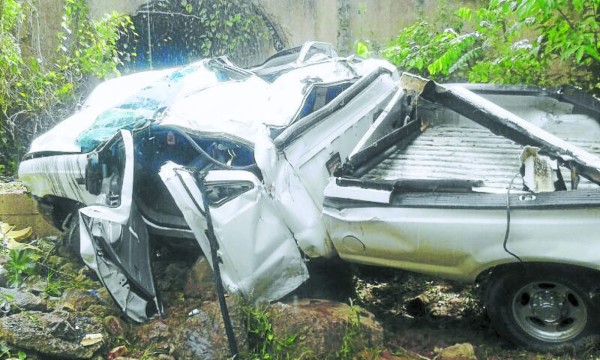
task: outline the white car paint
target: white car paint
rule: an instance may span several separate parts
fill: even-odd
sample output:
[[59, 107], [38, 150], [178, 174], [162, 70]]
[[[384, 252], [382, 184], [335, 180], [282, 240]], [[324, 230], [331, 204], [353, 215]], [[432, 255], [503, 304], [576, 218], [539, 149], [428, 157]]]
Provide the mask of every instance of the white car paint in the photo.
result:
[[[261, 183], [252, 173], [245, 171], [214, 170], [206, 174], [206, 187], [225, 182], [246, 183], [251, 184], [251, 189], [223, 204], [210, 209], [211, 217], [219, 247], [218, 253], [221, 261], [221, 277], [225, 286], [229, 292], [242, 294], [246, 299], [259, 302], [276, 300], [288, 294], [308, 279], [308, 271], [292, 234], [286, 225], [278, 215], [272, 200], [267, 196]], [[161, 168], [160, 175], [193, 231], [200, 246], [205, 254], [211, 254], [210, 245], [205, 233], [207, 226], [203, 211], [203, 200], [195, 179], [189, 171], [173, 163], [167, 163]], [[212, 267], [216, 266], [210, 256], [206, 256]]]

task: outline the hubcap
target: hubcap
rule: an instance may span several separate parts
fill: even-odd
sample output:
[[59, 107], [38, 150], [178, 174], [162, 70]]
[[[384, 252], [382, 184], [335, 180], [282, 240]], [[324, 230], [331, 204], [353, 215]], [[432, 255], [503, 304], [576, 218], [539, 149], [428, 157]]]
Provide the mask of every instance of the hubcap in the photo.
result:
[[588, 310], [585, 303], [580, 296], [569, 287], [559, 283], [549, 282], [533, 282], [524, 286], [515, 294], [512, 304], [513, 315], [519, 327], [529, 335], [540, 340], [551, 342], [563, 342], [574, 338], [584, 330], [587, 322]]

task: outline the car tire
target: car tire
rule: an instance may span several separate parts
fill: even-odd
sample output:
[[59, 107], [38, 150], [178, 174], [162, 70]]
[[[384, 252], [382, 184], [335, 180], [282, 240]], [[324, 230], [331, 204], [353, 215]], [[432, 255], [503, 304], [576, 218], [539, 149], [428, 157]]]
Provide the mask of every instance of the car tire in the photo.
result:
[[575, 352], [592, 348], [599, 340], [598, 331], [598, 306], [591, 300], [592, 281], [586, 277], [587, 273], [565, 266], [524, 266], [515, 271], [503, 271], [491, 277], [485, 300], [488, 315], [495, 330], [504, 338], [512, 342], [538, 352]]

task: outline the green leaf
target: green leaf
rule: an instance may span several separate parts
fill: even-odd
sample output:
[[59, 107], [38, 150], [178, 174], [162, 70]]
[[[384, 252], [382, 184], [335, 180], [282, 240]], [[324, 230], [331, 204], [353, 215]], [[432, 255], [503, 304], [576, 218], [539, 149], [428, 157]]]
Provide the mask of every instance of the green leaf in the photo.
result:
[[463, 7], [459, 9], [458, 9], [456, 13], [457, 16], [464, 21], [471, 21], [472, 19], [472, 14], [473, 12], [471, 8]]
[[577, 51], [576, 58], [577, 63], [580, 63], [584, 53], [585, 49], [584, 47], [579, 47]]
[[365, 42], [359, 41], [357, 41], [355, 45], [355, 53], [360, 57], [365, 58], [369, 57], [369, 50], [368, 46]]

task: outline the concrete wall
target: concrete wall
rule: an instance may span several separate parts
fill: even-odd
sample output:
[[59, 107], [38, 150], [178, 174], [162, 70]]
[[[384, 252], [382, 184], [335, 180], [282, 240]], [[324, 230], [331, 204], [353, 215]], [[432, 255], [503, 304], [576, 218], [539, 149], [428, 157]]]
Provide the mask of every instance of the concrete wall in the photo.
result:
[[[441, 2], [437, 0], [256, 0], [280, 25], [288, 36], [292, 46], [301, 44], [308, 40], [319, 40], [336, 44], [339, 50], [352, 46], [356, 40], [369, 40], [384, 44], [393, 38], [400, 30], [418, 20], [420, 13], [432, 21], [439, 12]], [[471, 6], [480, 1], [474, 0], [448, 0], [450, 7]]]
[[113, 11], [115, 11], [132, 15], [136, 12], [139, 7], [147, 2], [147, 0], [88, 0], [88, 4], [90, 15], [93, 19], [100, 19], [106, 13]]
[[[316, 40], [329, 42], [335, 44], [342, 52], [353, 45], [356, 40], [368, 39], [384, 44], [402, 29], [417, 20], [420, 13], [432, 18], [438, 13], [440, 3], [445, 3], [435, 0], [253, 0], [263, 8], [279, 25], [284, 31], [289, 42], [289, 46], [299, 45], [308, 40]], [[91, 14], [93, 18], [100, 18], [105, 13], [115, 10], [132, 14], [148, 0], [88, 0]], [[478, 0], [447, 0], [451, 6], [467, 5], [479, 2]]]
[[[441, 4], [451, 7], [470, 6], [484, 2], [480, 0], [447, 0], [443, 1], [433, 0], [247, 0], [259, 5], [285, 35], [287, 46], [297, 46], [308, 40], [316, 40], [334, 43], [341, 54], [348, 54], [357, 40], [371, 40], [383, 46], [403, 28], [411, 24], [418, 19], [420, 14], [432, 21], [439, 12]], [[87, 0], [92, 18], [99, 19], [106, 13], [117, 11], [134, 15], [140, 6], [145, 4], [150, 0]], [[39, 0], [40, 21], [46, 24], [40, 27], [48, 29], [47, 33], [53, 34], [56, 27], [60, 25], [63, 0]], [[263, 58], [274, 53], [276, 49], [265, 50]]]
[[35, 201], [30, 197], [23, 193], [0, 193], [0, 221], [7, 223], [14, 226], [16, 231], [26, 227], [32, 227], [35, 236], [39, 237], [60, 235], [60, 232], [49, 223], [43, 217], [39, 212]]
[[294, 46], [309, 40], [318, 40], [338, 44], [338, 38], [346, 33], [350, 35], [351, 40], [363, 39], [368, 37], [378, 41], [386, 41], [401, 29], [417, 18], [417, 11], [415, 11], [415, 3], [422, 2], [418, 0], [263, 0], [259, 0], [266, 10], [279, 22]]

